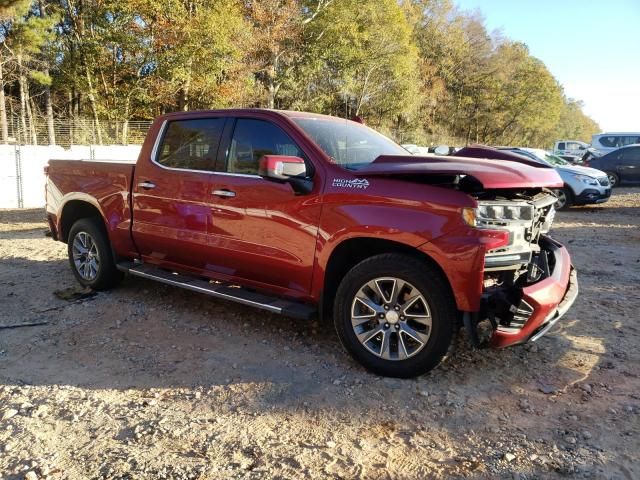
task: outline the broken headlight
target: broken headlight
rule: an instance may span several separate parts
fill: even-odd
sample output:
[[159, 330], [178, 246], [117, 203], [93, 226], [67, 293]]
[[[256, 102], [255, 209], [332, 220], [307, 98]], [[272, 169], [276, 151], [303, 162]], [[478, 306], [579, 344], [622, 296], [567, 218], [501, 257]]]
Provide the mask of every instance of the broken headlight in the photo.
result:
[[462, 214], [466, 223], [477, 228], [502, 231], [508, 233], [508, 241], [494, 249], [490, 247], [485, 256], [485, 264], [487, 268], [501, 268], [513, 265], [520, 265], [528, 263], [531, 257], [531, 233], [535, 218], [534, 206], [530, 203], [514, 201], [480, 201], [475, 209], [465, 209]]
[[466, 223], [477, 228], [494, 228], [511, 224], [523, 224], [530, 225], [533, 221], [534, 213], [534, 209], [532, 205], [527, 203], [511, 202], [479, 202], [478, 207], [474, 209], [467, 208], [463, 210], [463, 217]]

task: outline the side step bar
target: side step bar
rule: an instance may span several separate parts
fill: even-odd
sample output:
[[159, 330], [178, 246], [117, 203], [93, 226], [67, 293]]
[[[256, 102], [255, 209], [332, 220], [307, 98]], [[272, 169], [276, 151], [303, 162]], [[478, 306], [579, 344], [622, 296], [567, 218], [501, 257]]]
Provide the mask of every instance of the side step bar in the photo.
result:
[[263, 294], [251, 291], [229, 283], [215, 283], [194, 277], [183, 275], [140, 263], [128, 262], [121, 262], [116, 265], [119, 270], [135, 276], [153, 280], [166, 284], [205, 294], [213, 297], [236, 302], [293, 318], [305, 320], [311, 320], [317, 317], [317, 309], [310, 305]]

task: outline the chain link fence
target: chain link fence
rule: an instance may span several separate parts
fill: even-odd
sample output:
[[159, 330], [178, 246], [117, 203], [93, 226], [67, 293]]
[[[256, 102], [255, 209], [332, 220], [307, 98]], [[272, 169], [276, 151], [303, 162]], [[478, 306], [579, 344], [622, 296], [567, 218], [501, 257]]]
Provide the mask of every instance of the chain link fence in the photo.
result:
[[51, 144], [49, 136], [49, 127], [45, 118], [38, 118], [31, 122], [26, 121], [26, 129], [19, 117], [9, 117], [8, 122], [8, 144], [0, 144], [0, 208], [39, 208], [44, 206], [44, 166], [52, 159], [96, 160], [101, 161], [135, 161], [152, 121], [100, 121], [97, 123], [89, 119], [58, 119], [54, 121], [55, 144]]
[[[54, 119], [55, 144], [65, 147], [73, 145], [119, 145], [142, 144], [152, 122], [151, 120], [135, 120], [123, 121], [101, 120], [97, 123], [90, 119]], [[50, 145], [49, 132], [47, 120], [43, 118], [37, 118], [30, 122], [26, 121], [26, 129], [22, 124], [21, 120], [17, 117], [10, 117], [8, 123], [9, 143], [23, 145]]]

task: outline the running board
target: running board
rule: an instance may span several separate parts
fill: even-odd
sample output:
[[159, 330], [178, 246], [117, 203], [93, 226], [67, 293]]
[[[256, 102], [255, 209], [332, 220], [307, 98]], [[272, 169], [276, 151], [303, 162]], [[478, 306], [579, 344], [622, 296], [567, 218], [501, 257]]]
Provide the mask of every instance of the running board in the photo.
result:
[[230, 283], [218, 283], [172, 272], [143, 264], [131, 262], [123, 262], [116, 265], [119, 270], [135, 276], [153, 280], [166, 284], [205, 294], [214, 297], [239, 303], [297, 319], [311, 320], [317, 317], [317, 309], [310, 305], [263, 294], [251, 291]]

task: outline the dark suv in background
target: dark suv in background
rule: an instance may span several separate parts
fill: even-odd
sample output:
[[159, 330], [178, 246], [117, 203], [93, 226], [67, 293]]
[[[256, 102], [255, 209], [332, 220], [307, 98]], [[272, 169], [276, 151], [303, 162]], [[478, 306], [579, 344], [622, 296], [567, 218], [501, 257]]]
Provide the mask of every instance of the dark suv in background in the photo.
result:
[[599, 158], [592, 159], [588, 164], [589, 167], [604, 171], [606, 172], [612, 187], [618, 186], [623, 183], [640, 183], [640, 144], [622, 147]]

